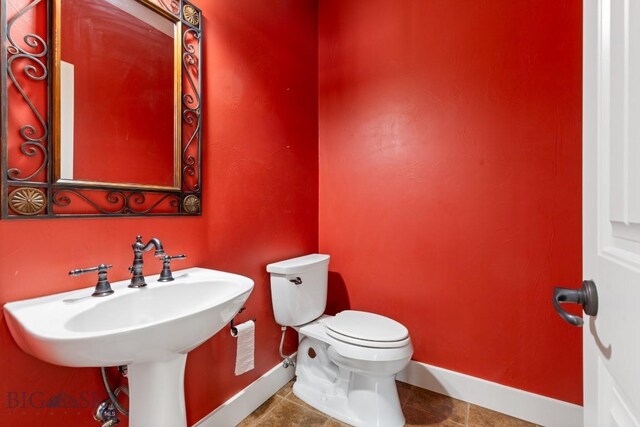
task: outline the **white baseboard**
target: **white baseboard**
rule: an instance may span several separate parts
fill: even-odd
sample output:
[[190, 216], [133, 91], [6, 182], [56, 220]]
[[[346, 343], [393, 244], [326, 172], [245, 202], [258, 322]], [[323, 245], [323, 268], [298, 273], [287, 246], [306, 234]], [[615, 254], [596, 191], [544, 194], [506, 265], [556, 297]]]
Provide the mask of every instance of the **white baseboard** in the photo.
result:
[[280, 363], [274, 367], [244, 389], [239, 392], [209, 414], [192, 426], [195, 427], [234, 427], [272, 396], [289, 381], [293, 378], [295, 371], [295, 367], [284, 368]]
[[467, 375], [415, 361], [411, 361], [407, 368], [397, 375], [398, 380], [480, 406], [547, 427], [581, 427], [583, 423], [583, 408], [577, 405], [495, 383]]

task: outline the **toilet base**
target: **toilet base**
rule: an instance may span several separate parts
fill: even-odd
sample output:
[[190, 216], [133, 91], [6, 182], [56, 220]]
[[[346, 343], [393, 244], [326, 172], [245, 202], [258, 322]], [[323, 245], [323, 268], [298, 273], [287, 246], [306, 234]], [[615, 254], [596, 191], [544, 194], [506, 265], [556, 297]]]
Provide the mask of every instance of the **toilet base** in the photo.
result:
[[300, 399], [322, 412], [342, 422], [356, 426], [379, 427], [399, 427], [404, 425], [405, 421], [401, 408], [394, 374], [387, 373], [380, 375], [356, 372], [347, 360], [332, 352], [327, 343], [310, 337], [303, 337], [299, 343], [296, 370], [297, 379], [293, 386], [293, 392]]
[[299, 338], [296, 366], [296, 380], [293, 386], [293, 392], [297, 397], [318, 410], [342, 422], [355, 426], [378, 427], [404, 427], [405, 420], [400, 403], [395, 378], [396, 374], [406, 367], [413, 352], [411, 344], [397, 348], [373, 348], [361, 347], [343, 343], [326, 334], [324, 323], [329, 316], [323, 316], [315, 321], [298, 328]]
[[347, 400], [345, 396], [324, 394], [313, 388], [296, 381], [293, 386], [293, 393], [299, 398], [306, 403], [329, 416], [347, 424], [354, 425], [360, 425], [356, 419], [351, 415], [347, 404]]
[[316, 386], [311, 386], [297, 380], [292, 387], [295, 395], [306, 403], [326, 414], [340, 421], [354, 426], [389, 427], [397, 427], [404, 426], [405, 419], [401, 409], [396, 387], [395, 376], [387, 377], [372, 377], [351, 373], [351, 381], [346, 395], [338, 390], [334, 392], [324, 392]]

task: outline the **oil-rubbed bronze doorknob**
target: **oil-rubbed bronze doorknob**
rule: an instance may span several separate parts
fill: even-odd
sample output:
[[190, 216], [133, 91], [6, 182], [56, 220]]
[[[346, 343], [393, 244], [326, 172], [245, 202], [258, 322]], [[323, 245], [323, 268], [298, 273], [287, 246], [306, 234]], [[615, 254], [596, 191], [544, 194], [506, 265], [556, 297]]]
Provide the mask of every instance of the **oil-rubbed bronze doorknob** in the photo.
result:
[[583, 311], [588, 315], [593, 316], [597, 315], [598, 309], [598, 296], [595, 283], [591, 280], [584, 280], [580, 289], [554, 288], [553, 299], [554, 307], [556, 311], [565, 321], [574, 326], [581, 327], [584, 323], [582, 318], [569, 314], [562, 308], [560, 304], [565, 303], [573, 303], [583, 305]]

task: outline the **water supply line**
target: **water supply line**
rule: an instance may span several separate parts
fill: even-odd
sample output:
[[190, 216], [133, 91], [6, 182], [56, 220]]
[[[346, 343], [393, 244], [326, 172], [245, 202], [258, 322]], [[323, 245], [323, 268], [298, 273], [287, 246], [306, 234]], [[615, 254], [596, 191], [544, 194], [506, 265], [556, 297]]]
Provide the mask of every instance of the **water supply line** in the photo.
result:
[[[105, 367], [100, 367], [101, 371], [103, 383], [106, 390], [109, 398], [113, 404], [116, 409], [122, 414], [128, 417], [129, 411], [120, 404], [116, 395], [112, 390], [110, 386], [107, 378], [106, 371]], [[126, 368], [122, 369], [122, 366], [119, 370], [122, 375], [125, 376]], [[124, 393], [128, 395], [128, 390]], [[120, 386], [119, 388], [124, 391]], [[119, 391], [118, 389], [115, 390]]]
[[284, 368], [288, 368], [290, 366], [295, 367], [295, 362], [292, 358], [293, 355], [290, 356], [284, 355], [283, 350], [284, 343], [287, 326], [281, 326], [281, 330], [282, 332], [279, 349], [280, 356], [283, 358], [283, 366]]

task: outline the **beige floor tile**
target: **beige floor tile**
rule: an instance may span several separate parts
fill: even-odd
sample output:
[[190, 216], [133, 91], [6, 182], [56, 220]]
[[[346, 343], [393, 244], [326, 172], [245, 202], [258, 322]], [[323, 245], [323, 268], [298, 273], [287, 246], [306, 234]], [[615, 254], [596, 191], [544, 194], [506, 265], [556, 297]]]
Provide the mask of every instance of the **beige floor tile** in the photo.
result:
[[474, 405], [470, 405], [468, 425], [470, 427], [535, 427], [535, 424], [534, 424], [494, 411]]
[[247, 427], [254, 426], [255, 424], [255, 419], [251, 418], [251, 416], [246, 417], [243, 421], [236, 425], [236, 427]]
[[283, 398], [288, 396], [292, 391], [293, 384], [295, 381], [295, 379], [293, 379], [280, 389], [276, 394], [277, 395], [283, 397]]
[[426, 413], [432, 423], [445, 422], [452, 422], [462, 425], [466, 425], [469, 404], [465, 402], [424, 389], [417, 387], [412, 387], [403, 404], [403, 410], [411, 408]]
[[413, 387], [413, 386], [406, 383], [400, 381], [396, 381], [399, 398], [401, 405], [403, 405], [406, 401], [410, 394]]
[[247, 427], [254, 424], [257, 420], [277, 406], [284, 401], [280, 396], [274, 395], [265, 402], [239, 424], [238, 423], [238, 427]]
[[466, 424], [452, 421], [452, 420], [434, 412], [424, 411], [411, 407], [404, 407], [403, 411], [405, 418], [405, 426], [410, 427], [435, 426], [440, 427], [462, 427]]
[[299, 426], [310, 427], [320, 427], [325, 425], [329, 420], [329, 418], [315, 411], [309, 410], [303, 407], [285, 399], [282, 403], [278, 405], [259, 420], [257, 424], [261, 427], [295, 427]]
[[328, 420], [327, 424], [325, 424], [325, 427], [350, 427], [350, 425], [346, 424], [332, 418]]
[[286, 400], [290, 401], [305, 408], [305, 409], [323, 414], [324, 415], [322, 412], [310, 405], [305, 402], [298, 397], [292, 392], [291, 393], [287, 395]]

